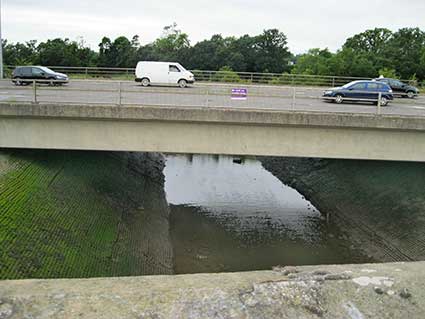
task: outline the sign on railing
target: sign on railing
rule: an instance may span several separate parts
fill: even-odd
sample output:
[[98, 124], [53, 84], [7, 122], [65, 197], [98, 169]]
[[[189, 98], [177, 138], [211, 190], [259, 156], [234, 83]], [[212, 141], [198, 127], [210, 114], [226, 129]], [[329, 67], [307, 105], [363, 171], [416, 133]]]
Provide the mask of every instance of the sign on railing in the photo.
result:
[[245, 88], [235, 88], [231, 89], [231, 99], [236, 100], [246, 100], [248, 95], [248, 90]]

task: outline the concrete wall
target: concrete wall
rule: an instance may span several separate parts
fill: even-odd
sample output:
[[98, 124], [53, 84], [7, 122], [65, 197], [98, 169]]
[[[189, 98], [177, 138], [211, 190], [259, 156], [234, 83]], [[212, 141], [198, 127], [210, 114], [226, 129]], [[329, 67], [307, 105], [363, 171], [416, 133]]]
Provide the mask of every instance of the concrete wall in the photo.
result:
[[221, 318], [262, 318], [267, 319], [304, 318], [308, 319], [327, 318], [347, 318], [351, 319], [374, 318], [424, 318], [425, 308], [425, 270], [424, 263], [406, 264], [361, 265], [351, 266], [326, 266], [277, 268], [273, 271], [239, 273], [127, 278], [116, 278], [73, 280], [36, 280], [0, 282], [0, 319], [19, 319], [23, 318], [48, 319], [83, 318], [87, 319], [118, 318], [124, 319], [143, 318], [180, 318], [184, 319]]
[[133, 151], [173, 153], [184, 153], [305, 157], [384, 160], [407, 161], [425, 161], [425, 118], [376, 116], [367, 114], [307, 113], [226, 109], [146, 107], [123, 107], [76, 105], [34, 105], [2, 104], [0, 108], [0, 148], [31, 148], [87, 150]]

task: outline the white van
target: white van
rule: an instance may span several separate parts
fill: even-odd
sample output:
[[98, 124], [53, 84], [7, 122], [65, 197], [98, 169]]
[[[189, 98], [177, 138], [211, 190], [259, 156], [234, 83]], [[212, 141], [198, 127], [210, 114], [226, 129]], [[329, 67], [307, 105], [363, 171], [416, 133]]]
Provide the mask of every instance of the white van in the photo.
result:
[[195, 81], [194, 75], [178, 63], [172, 62], [159, 62], [145, 61], [141, 61], [137, 63], [136, 72], [136, 82], [140, 82], [142, 86], [146, 87], [152, 84], [158, 84], [177, 85], [183, 88], [187, 86], [187, 84], [193, 84]]

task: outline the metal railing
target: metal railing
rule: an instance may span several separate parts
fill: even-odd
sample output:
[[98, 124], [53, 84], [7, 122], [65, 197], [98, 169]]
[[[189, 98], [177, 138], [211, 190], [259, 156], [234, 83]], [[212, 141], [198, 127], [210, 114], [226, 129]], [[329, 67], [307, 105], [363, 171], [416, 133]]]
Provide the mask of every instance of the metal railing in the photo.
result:
[[[309, 86], [330, 87], [341, 86], [349, 82], [357, 80], [370, 80], [370, 78], [362, 77], [334, 76], [324, 76], [314, 75], [296, 74], [258, 73], [244, 72], [222, 71], [192, 70], [197, 81], [202, 82], [230, 83], [251, 84], [283, 85], [300, 86]], [[47, 66], [51, 69], [57, 72], [66, 73], [73, 79], [100, 79], [123, 80], [134, 80], [135, 68], [88, 67], [76, 67], [54, 66]], [[6, 73], [9, 77], [15, 66], [5, 66]], [[412, 81], [404, 81], [409, 83]]]
[[[2, 80], [0, 84], [0, 102], [13, 103], [47, 103], [101, 105], [136, 106], [210, 107], [241, 108], [276, 110], [333, 112], [356, 112], [381, 114], [385, 95], [381, 92], [369, 92], [372, 96], [353, 98], [342, 97], [342, 101], [337, 101], [337, 97], [323, 97], [324, 90], [320, 88], [292, 86], [254, 85], [212, 84], [201, 84], [185, 88], [159, 86], [143, 87], [133, 82], [125, 81], [95, 80], [74, 80], [69, 84], [60, 87], [61, 81], [35, 81], [29, 80], [18, 86], [13, 85], [10, 80]], [[417, 114], [425, 115], [425, 101], [421, 98], [416, 100], [400, 99], [396, 104], [403, 105], [414, 103], [416, 107], [412, 109]], [[363, 107], [354, 106], [354, 101], [361, 102], [369, 105], [369, 107]], [[241, 92], [245, 92], [245, 95], [234, 96], [233, 92], [236, 87]], [[332, 102], [348, 102], [341, 106], [336, 103], [324, 103], [323, 99]], [[351, 93], [364, 93], [364, 91], [351, 91]], [[388, 111], [392, 108], [384, 108]]]

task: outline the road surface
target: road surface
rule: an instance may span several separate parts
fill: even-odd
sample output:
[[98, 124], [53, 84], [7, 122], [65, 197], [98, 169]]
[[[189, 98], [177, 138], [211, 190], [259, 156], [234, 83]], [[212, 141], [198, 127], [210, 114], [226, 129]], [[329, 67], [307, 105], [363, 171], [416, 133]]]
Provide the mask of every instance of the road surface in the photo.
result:
[[[105, 81], [76, 80], [63, 87], [50, 87], [46, 85], [38, 85], [37, 90], [37, 102], [52, 103], [56, 102], [65, 103], [91, 104], [116, 104], [140, 106], [147, 105], [193, 107], [221, 107], [284, 110], [330, 112], [371, 113], [377, 113], [377, 107], [369, 103], [362, 103], [346, 102], [341, 105], [322, 101], [321, 96], [325, 88], [303, 87], [263, 86], [255, 86], [239, 84], [196, 84], [190, 87], [183, 89], [175, 87], [158, 86], [145, 88], [134, 82], [128, 81], [121, 82]], [[392, 115], [402, 115], [425, 116], [425, 97], [421, 96], [415, 99], [397, 98], [388, 106], [381, 109], [381, 114]], [[33, 100], [34, 93], [31, 86], [21, 87], [14, 86], [10, 81], [0, 81], [0, 102], [29, 102]], [[231, 88], [248, 88], [248, 95], [246, 100], [235, 100], [231, 98]], [[121, 99], [119, 93], [121, 89]]]

